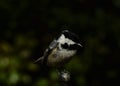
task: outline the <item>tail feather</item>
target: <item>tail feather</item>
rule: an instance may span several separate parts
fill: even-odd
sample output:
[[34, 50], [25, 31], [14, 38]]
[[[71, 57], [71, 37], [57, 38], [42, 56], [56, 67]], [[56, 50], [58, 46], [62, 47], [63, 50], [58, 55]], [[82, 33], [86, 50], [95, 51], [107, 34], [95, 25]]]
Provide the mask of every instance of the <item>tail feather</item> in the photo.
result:
[[43, 61], [43, 57], [38, 58], [35, 62], [34, 60], [34, 64], [38, 63], [42, 63]]

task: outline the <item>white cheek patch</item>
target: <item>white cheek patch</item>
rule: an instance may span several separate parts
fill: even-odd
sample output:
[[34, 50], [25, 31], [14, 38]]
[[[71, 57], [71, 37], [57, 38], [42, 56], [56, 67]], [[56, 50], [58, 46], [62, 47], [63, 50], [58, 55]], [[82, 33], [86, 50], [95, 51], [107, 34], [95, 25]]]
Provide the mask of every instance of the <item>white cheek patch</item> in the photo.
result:
[[73, 44], [75, 44], [75, 42], [67, 38], [64, 38], [66, 37], [62, 34], [58, 40], [59, 43], [63, 44], [67, 43], [68, 45]]
[[65, 38], [65, 43], [68, 43], [68, 45], [73, 44], [74, 44], [76, 43], [71, 40], [67, 38]]

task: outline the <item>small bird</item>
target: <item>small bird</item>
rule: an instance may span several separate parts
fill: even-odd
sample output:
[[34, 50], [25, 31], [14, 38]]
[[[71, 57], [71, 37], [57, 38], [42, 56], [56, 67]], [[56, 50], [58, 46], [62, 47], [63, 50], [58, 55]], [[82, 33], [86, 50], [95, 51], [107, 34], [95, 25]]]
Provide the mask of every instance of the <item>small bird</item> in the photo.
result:
[[42, 63], [44, 67], [45, 64], [46, 65], [50, 67], [55, 67], [57, 68], [64, 67], [65, 64], [69, 62], [69, 60], [73, 57], [71, 56], [75, 55], [78, 50], [83, 47], [80, 43], [79, 40], [78, 36], [75, 34], [67, 30], [65, 30], [61, 32], [58, 37], [57, 37], [51, 42], [49, 46], [45, 51], [42, 57], [38, 58], [34, 63]]

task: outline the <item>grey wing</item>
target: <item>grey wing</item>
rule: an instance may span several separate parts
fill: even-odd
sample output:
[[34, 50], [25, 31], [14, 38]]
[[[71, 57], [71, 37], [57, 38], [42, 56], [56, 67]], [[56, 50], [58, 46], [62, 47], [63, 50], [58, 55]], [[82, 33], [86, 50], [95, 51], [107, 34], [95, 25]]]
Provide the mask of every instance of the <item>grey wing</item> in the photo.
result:
[[54, 40], [50, 43], [49, 47], [45, 50], [43, 57], [44, 59], [43, 60], [43, 64], [47, 64], [46, 63], [48, 59], [48, 57], [53, 50], [58, 46], [58, 42], [55, 40]]
[[50, 44], [49, 46], [45, 51], [43, 56], [37, 59], [34, 63], [36, 63], [41, 62], [39, 63], [44, 62], [46, 61], [48, 56], [51, 52], [53, 49], [57, 47], [58, 43], [56, 40], [53, 40]]
[[48, 48], [46, 49], [44, 53], [44, 57], [48, 56], [48, 55], [52, 50], [58, 46], [58, 42], [55, 40], [53, 40], [50, 44]]
[[34, 61], [34, 65], [36, 63], [42, 63], [43, 61], [43, 57], [42, 57], [38, 58], [38, 59]]
[[50, 43], [49, 48], [51, 49], [55, 48], [58, 44], [58, 43], [55, 39]]

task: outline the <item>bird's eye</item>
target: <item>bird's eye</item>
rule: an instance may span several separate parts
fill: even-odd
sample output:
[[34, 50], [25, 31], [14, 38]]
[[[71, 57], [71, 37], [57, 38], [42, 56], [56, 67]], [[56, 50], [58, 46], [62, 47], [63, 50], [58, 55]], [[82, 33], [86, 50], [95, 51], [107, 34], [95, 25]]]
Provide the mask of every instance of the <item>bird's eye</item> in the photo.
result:
[[62, 44], [61, 47], [67, 49], [68, 48], [68, 44], [66, 43], [64, 44]]

